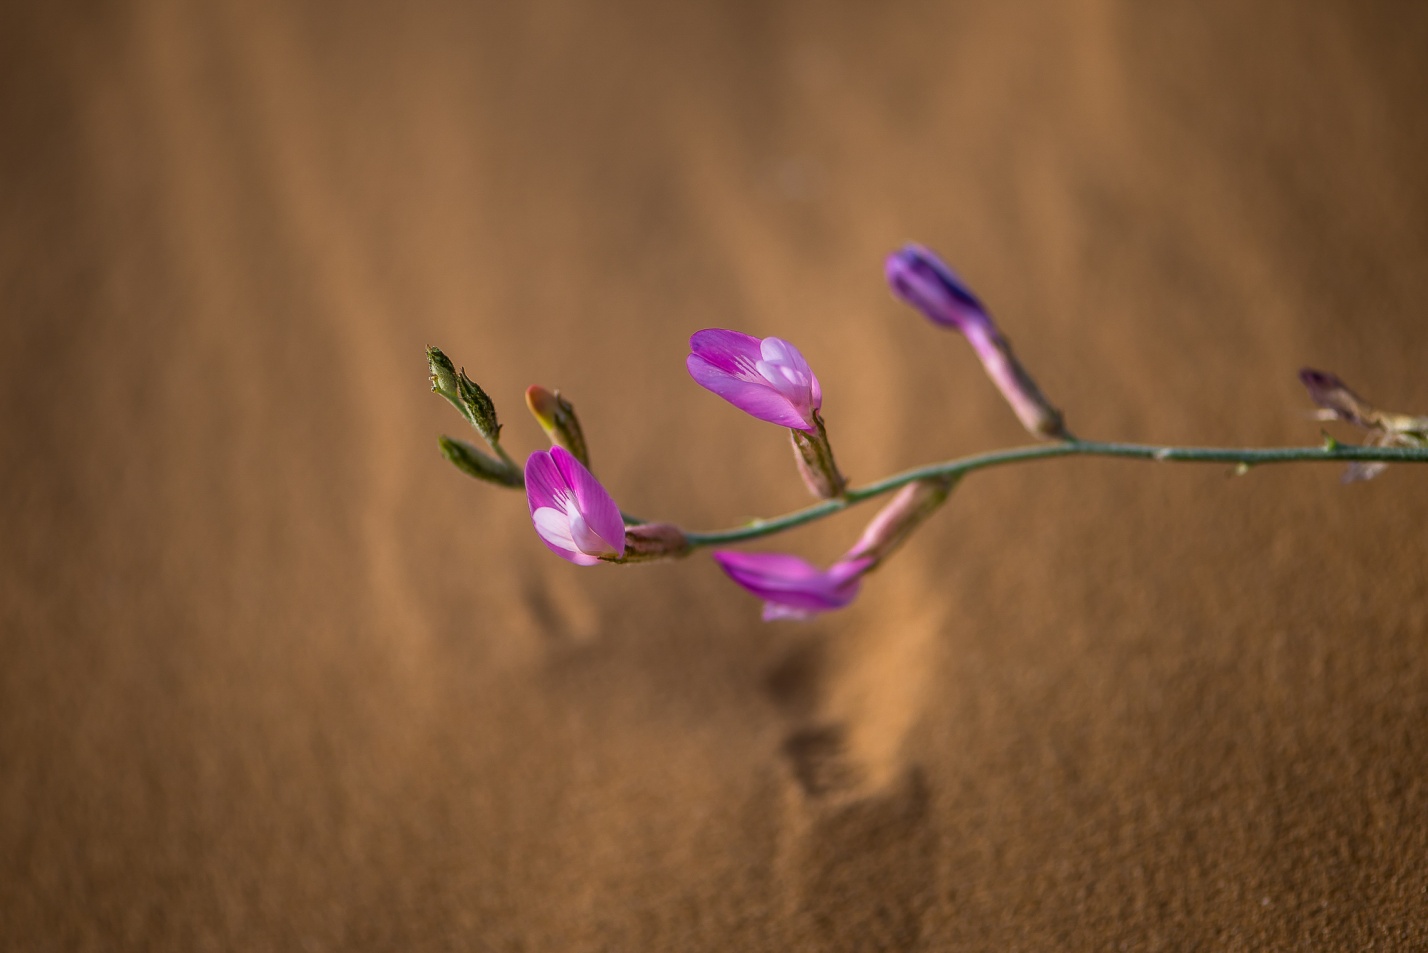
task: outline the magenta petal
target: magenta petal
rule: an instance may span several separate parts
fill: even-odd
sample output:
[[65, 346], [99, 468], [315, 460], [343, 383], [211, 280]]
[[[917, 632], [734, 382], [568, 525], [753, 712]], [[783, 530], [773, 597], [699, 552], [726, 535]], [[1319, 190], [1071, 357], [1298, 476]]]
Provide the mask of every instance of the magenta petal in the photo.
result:
[[568, 483], [548, 451], [537, 451], [528, 458], [525, 468], [525, 483], [530, 511], [533, 515], [538, 508], [549, 507], [563, 512], [564, 506], [562, 499], [564, 491], [568, 489]]
[[713, 364], [697, 353], [687, 357], [687, 368], [691, 376], [697, 383], [733, 404], [740, 409], [761, 420], [790, 428], [808, 431], [815, 429], [811, 421], [805, 418], [789, 399], [762, 379], [749, 380], [734, 376]]
[[696, 332], [690, 339], [691, 353], [702, 358], [716, 369], [732, 374], [751, 373], [754, 363], [761, 358], [761, 339], [735, 331], [723, 329], [707, 329]]
[[623, 519], [615, 502], [583, 465], [563, 448], [557, 446], [548, 451], [536, 451], [526, 460], [525, 475], [528, 502], [534, 525], [543, 542], [559, 556], [580, 565], [592, 565], [602, 556], [623, 556], [625, 543]]
[[625, 527], [623, 518], [617, 505], [611, 496], [580, 461], [562, 447], [556, 446], [548, 451], [574, 494], [577, 508], [590, 528], [614, 550], [616, 555], [623, 555], [625, 542]]
[[975, 325], [990, 325], [990, 319], [983, 305], [955, 273], [930, 250], [915, 244], [910, 244], [887, 257], [885, 264], [885, 275], [891, 289], [896, 296], [915, 307], [932, 322], [964, 331]]
[[859, 589], [861, 575], [872, 563], [864, 559], [841, 562], [825, 572], [795, 556], [775, 553], [745, 553], [733, 551], [718, 551], [712, 555], [731, 579], [751, 593], [766, 601], [765, 618], [796, 618], [844, 607], [853, 601]]

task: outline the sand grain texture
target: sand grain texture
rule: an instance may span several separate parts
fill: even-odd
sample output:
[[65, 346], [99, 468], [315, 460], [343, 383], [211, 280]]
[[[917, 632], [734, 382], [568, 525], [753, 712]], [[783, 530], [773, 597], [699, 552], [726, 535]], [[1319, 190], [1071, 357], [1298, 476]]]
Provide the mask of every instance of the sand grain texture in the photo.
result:
[[[802, 504], [783, 438], [694, 387], [681, 366], [689, 333], [721, 325], [795, 340], [819, 371], [839, 460], [854, 478], [1023, 439], [964, 347], [889, 300], [880, 256], [909, 238], [940, 248], [991, 305], [1041, 383], [1085, 436], [1187, 443], [1304, 443], [1317, 439], [1295, 371], [1324, 365], [1389, 407], [1427, 412], [1428, 16], [1415, 4], [1167, 3], [392, 3], [8, 4], [0, 16], [0, 946], [7, 950], [669, 950], [1428, 949], [1428, 473], [1404, 467], [1348, 489], [1326, 468], [1270, 468], [1233, 481], [1218, 470], [1065, 460], [973, 479], [849, 611], [806, 626], [767, 626], [707, 559], [623, 570], [566, 566], [538, 544], [518, 497], [469, 482], [439, 459], [434, 438], [460, 423], [425, 387], [422, 347], [440, 343], [495, 396], [518, 456], [540, 446], [519, 395], [532, 382], [560, 388], [580, 407], [599, 473], [627, 509], [709, 529]], [[849, 518], [795, 533], [786, 546], [826, 561], [858, 532]]]

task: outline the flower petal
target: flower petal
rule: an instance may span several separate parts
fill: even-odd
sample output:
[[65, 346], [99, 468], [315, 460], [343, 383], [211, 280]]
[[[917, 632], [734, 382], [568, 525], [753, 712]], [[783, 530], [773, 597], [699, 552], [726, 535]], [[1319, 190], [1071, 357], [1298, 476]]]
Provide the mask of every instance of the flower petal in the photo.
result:
[[752, 368], [753, 363], [761, 358], [761, 339], [728, 329], [703, 329], [690, 337], [691, 352], [702, 358], [714, 367], [727, 373], [736, 374]]
[[[575, 533], [574, 539], [583, 551], [598, 555], [624, 555], [625, 524], [617, 504], [595, 477], [571, 453], [556, 445], [548, 451], [565, 481], [573, 492], [575, 504], [588, 529], [606, 544], [597, 548], [595, 541], [582, 531]], [[572, 519], [573, 533], [576, 528]]]
[[807, 419], [789, 399], [761, 378], [755, 381], [740, 378], [710, 362], [698, 354], [690, 354], [686, 362], [689, 373], [697, 383], [758, 419], [789, 428], [810, 431], [815, 429], [811, 419]]
[[557, 446], [548, 451], [537, 451], [528, 458], [525, 469], [527, 496], [533, 523], [542, 540], [558, 555], [580, 565], [590, 565], [598, 562], [600, 556], [622, 556], [624, 552], [624, 523], [618, 507], [608, 493], [580, 462], [564, 448]]
[[885, 275], [893, 294], [915, 307], [935, 323], [965, 331], [970, 326], [981, 324], [990, 325], [990, 319], [983, 305], [958, 276], [930, 250], [915, 244], [909, 244], [886, 258]]
[[564, 499], [569, 489], [569, 484], [548, 451], [537, 451], [529, 456], [525, 468], [525, 483], [530, 511], [533, 515], [538, 508], [549, 507], [564, 512]]
[[569, 518], [565, 513], [549, 507], [541, 507], [532, 514], [533, 523], [543, 542], [557, 555], [579, 565], [592, 565], [600, 561], [598, 557], [581, 552], [572, 536]]
[[814, 376], [811, 368], [801, 352], [790, 342], [776, 337], [769, 337], [760, 341], [760, 356], [762, 360], [780, 365], [789, 369], [802, 379], [810, 379]]
[[829, 571], [822, 571], [798, 557], [776, 553], [745, 553], [733, 551], [718, 551], [712, 555], [730, 578], [748, 591], [766, 601], [765, 618], [802, 618], [816, 613], [844, 607], [853, 601], [859, 589], [861, 574], [871, 566], [871, 560], [861, 559], [838, 562]]

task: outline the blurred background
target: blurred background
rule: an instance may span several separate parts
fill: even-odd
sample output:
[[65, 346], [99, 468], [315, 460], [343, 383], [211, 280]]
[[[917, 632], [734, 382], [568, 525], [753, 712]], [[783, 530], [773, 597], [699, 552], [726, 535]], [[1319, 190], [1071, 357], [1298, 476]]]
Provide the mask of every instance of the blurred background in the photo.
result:
[[[1320, 365], [1385, 407], [1427, 413], [1428, 7], [1413, 3], [739, 2], [136, 3], [8, 4], [0, 14], [0, 943], [13, 950], [672, 950], [1413, 949], [1428, 945], [1428, 584], [1423, 471], [1398, 466], [1370, 484], [1341, 487], [1336, 467], [1269, 468], [1232, 480], [1223, 469], [1063, 460], [975, 476], [847, 611], [803, 625], [769, 625], [711, 561], [583, 570], [553, 558], [532, 532], [521, 495], [472, 482], [440, 459], [435, 439], [464, 425], [428, 388], [422, 348], [439, 344], [493, 395], [518, 458], [543, 444], [520, 399], [529, 383], [558, 387], [580, 408], [597, 473], [627, 510], [709, 530], [803, 505], [784, 436], [693, 386], [682, 365], [690, 333], [711, 325], [793, 340], [816, 368], [839, 461], [854, 480], [1026, 439], [964, 345], [890, 299], [881, 257], [909, 239], [937, 248], [978, 291], [1076, 433], [1093, 438], [1227, 445], [1317, 443], [1297, 369]], [[858, 535], [854, 514], [771, 543], [826, 563]]]

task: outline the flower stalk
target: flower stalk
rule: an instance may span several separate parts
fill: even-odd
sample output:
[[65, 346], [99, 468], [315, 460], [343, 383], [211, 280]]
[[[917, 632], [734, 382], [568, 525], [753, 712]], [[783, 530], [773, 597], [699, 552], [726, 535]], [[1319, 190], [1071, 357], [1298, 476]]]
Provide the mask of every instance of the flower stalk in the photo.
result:
[[797, 511], [724, 530], [692, 533], [670, 523], [646, 522], [625, 514], [590, 471], [588, 447], [573, 406], [559, 392], [532, 385], [525, 393], [528, 407], [554, 446], [531, 454], [522, 472], [500, 444], [500, 427], [491, 398], [436, 347], [427, 350], [432, 390], [450, 402], [481, 435], [494, 457], [459, 439], [440, 437], [442, 455], [469, 476], [506, 487], [525, 488], [534, 531], [554, 554], [578, 566], [677, 559], [697, 549], [758, 540], [823, 519], [870, 500], [894, 493], [847, 552], [824, 570], [794, 554], [717, 550], [712, 556], [733, 582], [764, 601], [764, 619], [802, 619], [848, 606], [857, 596], [865, 576], [886, 561], [947, 499], [962, 477], [977, 471], [1072, 456], [1229, 465], [1237, 476], [1264, 465], [1301, 462], [1348, 463], [1345, 481], [1369, 479], [1394, 462], [1428, 463], [1428, 417], [1384, 411], [1364, 400], [1332, 373], [1306, 368], [1299, 375], [1324, 420], [1349, 424], [1366, 433], [1364, 445], [1345, 445], [1327, 434], [1320, 446], [1265, 448], [1186, 447], [1081, 440], [1066, 429], [1061, 412], [1043, 395], [981, 303], [955, 273], [924, 247], [910, 244], [886, 259], [886, 276], [893, 293], [938, 326], [959, 332], [974, 350], [987, 375], [1031, 435], [1054, 442], [973, 455], [918, 467], [854, 488], [837, 468], [822, 416], [822, 386], [803, 355], [791, 342], [775, 337], [760, 338], [728, 329], [706, 329], [692, 335], [685, 367], [695, 382], [750, 416], [789, 429], [800, 477], [821, 502]]
[[1338, 444], [1306, 447], [1248, 448], [1187, 447], [1077, 440], [1053, 444], [1033, 445], [963, 457], [914, 468], [861, 487], [849, 488], [842, 497], [776, 517], [756, 520], [739, 527], [717, 531], [685, 533], [692, 548], [725, 545], [767, 537], [832, 516], [851, 507], [892, 492], [916, 481], [940, 477], [961, 477], [976, 471], [1055, 458], [1081, 456], [1140, 460], [1161, 463], [1195, 463], [1253, 467], [1275, 464], [1312, 462], [1329, 463], [1379, 462], [1386, 463], [1428, 463], [1428, 448], [1362, 446]]
[[815, 428], [812, 432], [795, 429], [789, 431], [797, 465], [801, 476], [812, 493], [822, 499], [831, 499], [841, 496], [847, 488], [847, 480], [838, 469], [821, 415], [815, 410], [812, 415]]
[[479, 434], [496, 456], [495, 460], [470, 444], [447, 437], [439, 438], [443, 455], [461, 470], [478, 479], [516, 488], [523, 486], [522, 470], [500, 444], [500, 426], [493, 402], [483, 389], [466, 375], [464, 368], [458, 371], [448, 357], [438, 347], [427, 347], [429, 377], [432, 391], [446, 399]]

